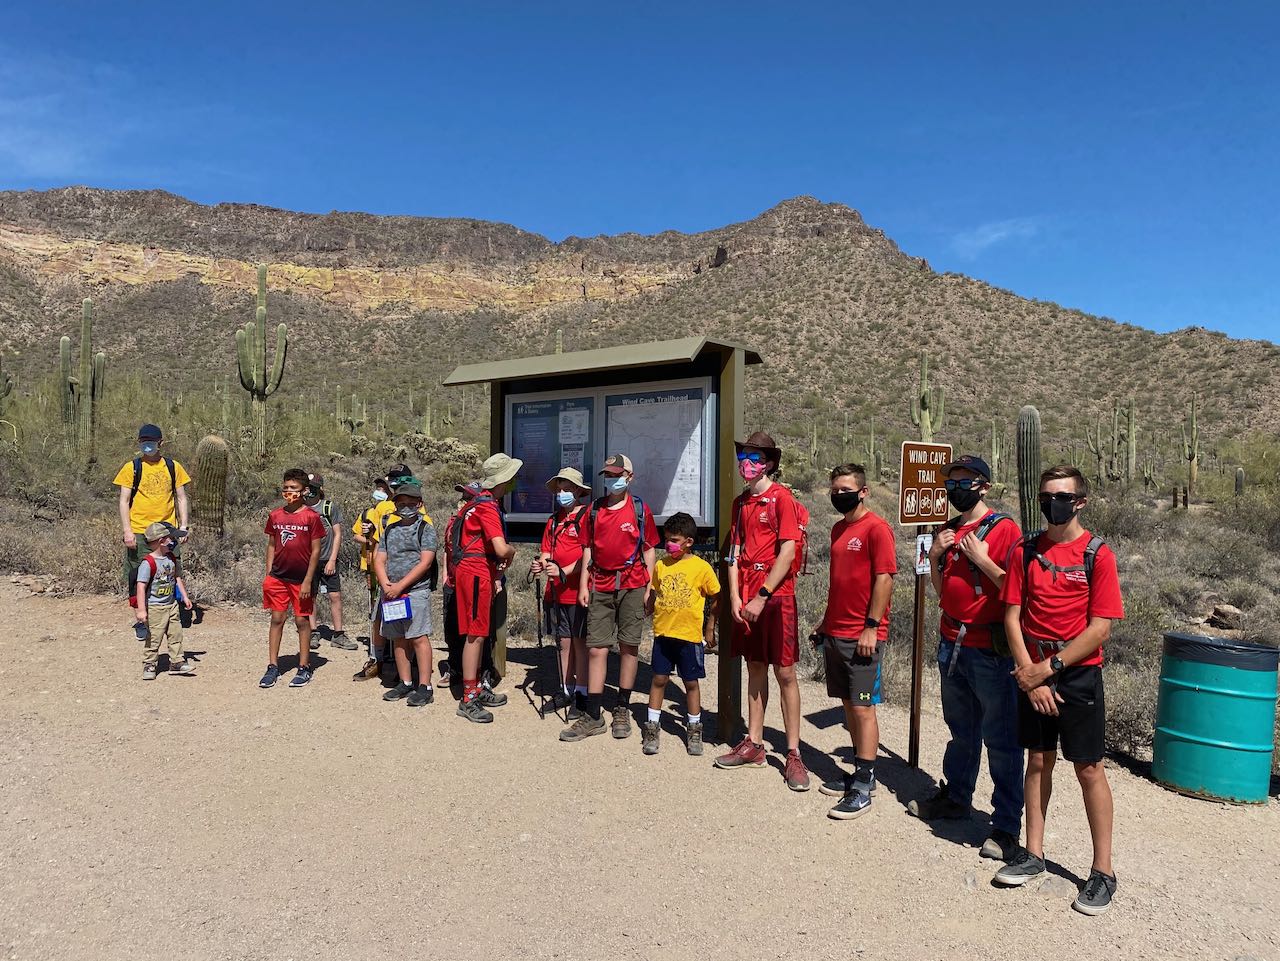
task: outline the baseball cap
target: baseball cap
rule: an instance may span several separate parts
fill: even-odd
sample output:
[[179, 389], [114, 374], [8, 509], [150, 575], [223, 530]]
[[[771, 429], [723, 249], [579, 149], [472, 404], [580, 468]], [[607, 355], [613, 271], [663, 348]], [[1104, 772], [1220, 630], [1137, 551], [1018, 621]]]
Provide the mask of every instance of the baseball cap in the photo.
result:
[[619, 453], [611, 455], [605, 460], [602, 468], [599, 472], [600, 475], [607, 475], [616, 476], [626, 473], [634, 473], [632, 463], [628, 456]]
[[402, 477], [408, 477], [412, 476], [412, 471], [405, 463], [397, 463], [390, 466], [387, 470], [385, 476], [389, 481], [393, 481], [397, 478]]
[[979, 475], [990, 482], [991, 474], [990, 469], [986, 461], [975, 455], [966, 454], [958, 457], [943, 467], [941, 472], [945, 478], [955, 469], [962, 468]]
[[407, 496], [419, 499], [422, 499], [422, 490], [421, 483], [415, 478], [410, 477], [400, 484], [395, 487], [394, 497]]
[[144, 424], [139, 428], [138, 437], [139, 441], [159, 441], [163, 438], [161, 428], [153, 424]]
[[149, 543], [161, 540], [171, 535], [171, 531], [168, 526], [160, 522], [154, 522], [147, 527], [144, 533], [144, 537]]
[[320, 490], [324, 490], [324, 480], [323, 476], [317, 473], [308, 474], [309, 481], [309, 485], [315, 489]]

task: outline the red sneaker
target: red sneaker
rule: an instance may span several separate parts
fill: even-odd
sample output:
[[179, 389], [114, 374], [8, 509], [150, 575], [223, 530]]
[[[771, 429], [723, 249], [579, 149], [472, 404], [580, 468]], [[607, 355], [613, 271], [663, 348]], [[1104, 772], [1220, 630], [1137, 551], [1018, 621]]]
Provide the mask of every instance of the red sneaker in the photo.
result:
[[804, 764], [798, 751], [790, 751], [785, 762], [784, 777], [788, 788], [794, 791], [801, 792], [810, 790], [810, 776]]
[[744, 736], [743, 740], [728, 753], [715, 759], [714, 764], [717, 768], [730, 769], [747, 767], [756, 768], [764, 768], [766, 752], [763, 746], [755, 744], [751, 741], [749, 736]]

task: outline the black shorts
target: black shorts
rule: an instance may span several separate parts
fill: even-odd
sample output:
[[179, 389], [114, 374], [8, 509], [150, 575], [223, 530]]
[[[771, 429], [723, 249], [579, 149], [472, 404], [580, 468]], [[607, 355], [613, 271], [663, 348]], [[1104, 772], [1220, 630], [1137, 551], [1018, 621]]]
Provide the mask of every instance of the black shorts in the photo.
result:
[[827, 690], [829, 696], [849, 702], [856, 707], [868, 707], [882, 703], [881, 674], [881, 664], [883, 652], [883, 643], [877, 643], [874, 655], [864, 656], [857, 654], [857, 640], [836, 638], [828, 635], [824, 639], [823, 645]]
[[550, 601], [544, 603], [544, 631], [550, 638], [585, 638], [587, 631], [587, 609], [575, 603], [570, 604]]
[[1095, 763], [1102, 760], [1105, 746], [1105, 699], [1101, 665], [1066, 667], [1054, 682], [1063, 702], [1058, 705], [1059, 716], [1042, 715], [1035, 710], [1025, 692], [1018, 691], [1018, 733], [1020, 746], [1031, 751], [1054, 752], [1060, 750], [1064, 759], [1076, 763]]
[[326, 575], [320, 566], [315, 573], [312, 583], [312, 589], [313, 597], [322, 593], [331, 594], [341, 594], [342, 589], [340, 575]]

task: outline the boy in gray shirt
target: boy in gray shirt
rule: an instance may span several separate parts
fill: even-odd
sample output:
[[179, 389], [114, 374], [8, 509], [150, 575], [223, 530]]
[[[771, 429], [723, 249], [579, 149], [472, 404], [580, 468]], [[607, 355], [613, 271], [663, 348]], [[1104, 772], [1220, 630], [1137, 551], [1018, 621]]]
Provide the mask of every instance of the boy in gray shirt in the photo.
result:
[[171, 551], [173, 546], [173, 533], [167, 525], [159, 522], [150, 525], [143, 534], [151, 551], [142, 559], [138, 569], [136, 585], [136, 620], [145, 629], [144, 680], [154, 680], [157, 675], [160, 642], [167, 638], [170, 664], [169, 674], [192, 676], [196, 668], [185, 659], [183, 651], [183, 633], [179, 613], [179, 602], [189, 611], [192, 607], [192, 602]]
[[[421, 483], [412, 478], [394, 487], [395, 512], [387, 516], [374, 558], [374, 571], [381, 588], [380, 603], [408, 600], [407, 617], [389, 618], [387, 606], [382, 608], [382, 635], [392, 641], [399, 684], [384, 694], [384, 700], [395, 701], [406, 697], [409, 707], [422, 706], [433, 702], [432, 673], [431, 616], [430, 600], [434, 585], [434, 570], [437, 541], [434, 527], [422, 511]], [[417, 688], [413, 686], [409, 650], [414, 652], [419, 675]]]

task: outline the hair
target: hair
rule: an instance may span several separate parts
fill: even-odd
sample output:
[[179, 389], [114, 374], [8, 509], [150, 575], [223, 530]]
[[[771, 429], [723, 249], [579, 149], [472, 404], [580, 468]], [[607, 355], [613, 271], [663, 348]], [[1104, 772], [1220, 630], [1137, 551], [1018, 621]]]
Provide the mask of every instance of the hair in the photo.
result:
[[307, 472], [298, 468], [292, 468], [284, 471], [282, 480], [283, 484], [291, 481], [298, 483], [304, 490], [310, 486], [310, 479]]
[[830, 480], [834, 481], [838, 478], [846, 476], [850, 476], [856, 478], [859, 489], [866, 486], [866, 470], [864, 466], [854, 463], [848, 463], [839, 465], [833, 468], [830, 473]]
[[696, 540], [697, 532], [697, 526], [693, 517], [686, 512], [679, 512], [670, 516], [663, 524], [663, 534], [686, 537]]
[[1049, 481], [1069, 479], [1074, 480], [1077, 494], [1082, 497], [1087, 497], [1090, 492], [1088, 480], [1078, 468], [1070, 465], [1057, 465], [1047, 469], [1041, 474], [1039, 483], [1042, 488]]

